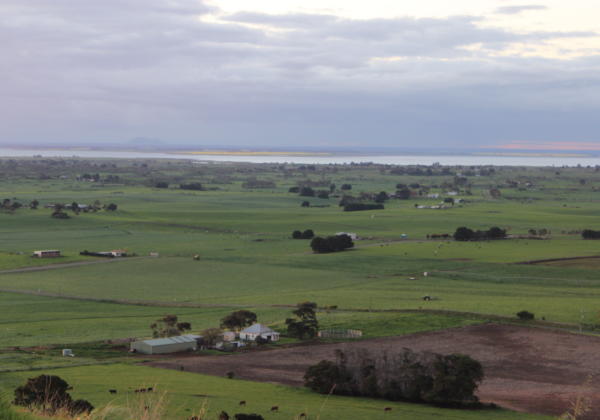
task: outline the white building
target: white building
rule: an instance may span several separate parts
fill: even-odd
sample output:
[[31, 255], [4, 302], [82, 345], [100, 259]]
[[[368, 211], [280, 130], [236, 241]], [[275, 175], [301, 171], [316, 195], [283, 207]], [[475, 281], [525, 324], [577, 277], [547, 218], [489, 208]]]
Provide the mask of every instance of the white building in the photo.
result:
[[41, 258], [47, 258], [60, 257], [61, 255], [60, 251], [58, 250], [37, 250], [39, 251], [34, 251], [32, 256], [34, 257]]
[[349, 236], [352, 240], [357, 240], [358, 237], [356, 233], [348, 232], [339, 232], [334, 235], [336, 236], [345, 235]]
[[260, 336], [262, 338], [271, 341], [278, 341], [280, 337], [279, 333], [261, 324], [257, 323], [241, 331], [239, 335], [241, 340], [254, 341]]
[[198, 347], [198, 342], [202, 337], [197, 335], [193, 335], [186, 335], [162, 338], [138, 341], [132, 342], [130, 345], [130, 349], [139, 353], [146, 354], [158, 354], [173, 353], [187, 351], [195, 351]]

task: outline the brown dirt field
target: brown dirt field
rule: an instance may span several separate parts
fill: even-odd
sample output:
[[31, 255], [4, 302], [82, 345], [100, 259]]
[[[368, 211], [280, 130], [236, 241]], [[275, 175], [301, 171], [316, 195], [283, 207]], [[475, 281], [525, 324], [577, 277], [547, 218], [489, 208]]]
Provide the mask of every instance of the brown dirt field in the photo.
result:
[[246, 352], [232, 355], [187, 357], [151, 362], [151, 366], [178, 369], [181, 365], [188, 371], [220, 376], [224, 376], [229, 371], [234, 371], [237, 378], [296, 386], [301, 386], [303, 374], [308, 366], [324, 359], [334, 360], [334, 351], [339, 348], [398, 349], [406, 347], [419, 351], [431, 351], [444, 354], [457, 353], [467, 354], [481, 362], [484, 366], [485, 378], [477, 393], [482, 401], [495, 403], [514, 410], [541, 414], [558, 415], [564, 413], [577, 396], [583, 396], [593, 401], [592, 409], [584, 419], [600, 419], [600, 356], [600, 338], [552, 330], [495, 324], [483, 324], [442, 331], [358, 341], [350, 343], [307, 345], [271, 350]]

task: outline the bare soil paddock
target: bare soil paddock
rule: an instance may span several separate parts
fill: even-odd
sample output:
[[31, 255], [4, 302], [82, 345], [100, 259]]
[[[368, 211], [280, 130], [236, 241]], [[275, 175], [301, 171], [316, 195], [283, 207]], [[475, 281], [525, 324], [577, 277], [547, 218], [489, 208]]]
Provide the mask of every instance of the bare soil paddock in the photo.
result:
[[179, 369], [181, 365], [187, 371], [223, 376], [232, 370], [237, 378], [297, 386], [302, 386], [302, 377], [307, 367], [323, 359], [334, 359], [335, 348], [356, 347], [375, 349], [399, 349], [405, 347], [420, 351], [432, 351], [445, 354], [454, 353], [467, 354], [482, 362], [485, 372], [485, 379], [479, 389], [478, 395], [482, 401], [493, 402], [507, 408], [526, 412], [556, 415], [564, 413], [578, 396], [584, 396], [592, 401], [592, 409], [585, 419], [600, 419], [600, 338], [557, 331], [506, 325], [484, 324], [461, 328], [403, 336], [357, 341], [352, 343], [311, 345], [220, 356], [185, 357], [152, 362], [151, 366]]

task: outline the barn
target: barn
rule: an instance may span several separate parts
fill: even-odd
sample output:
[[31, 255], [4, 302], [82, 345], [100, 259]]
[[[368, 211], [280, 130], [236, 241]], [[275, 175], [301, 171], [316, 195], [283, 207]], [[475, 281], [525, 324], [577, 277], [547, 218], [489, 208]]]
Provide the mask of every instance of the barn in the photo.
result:
[[130, 350], [133, 351], [144, 354], [163, 354], [198, 350], [199, 342], [202, 338], [201, 336], [189, 334], [187, 335], [178, 336], [154, 339], [138, 341], [135, 341], [130, 344]]

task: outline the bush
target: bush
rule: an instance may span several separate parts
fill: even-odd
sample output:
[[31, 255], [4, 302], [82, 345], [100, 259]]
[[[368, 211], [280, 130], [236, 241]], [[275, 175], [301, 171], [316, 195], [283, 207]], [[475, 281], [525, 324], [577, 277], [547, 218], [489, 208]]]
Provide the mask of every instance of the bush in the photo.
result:
[[341, 186], [341, 190], [346, 190], [344, 191], [350, 190], [352, 189], [352, 185], [350, 184], [344, 184]]
[[156, 182], [154, 185], [155, 188], [169, 188], [169, 184], [168, 182], [160, 181], [161, 182]]
[[300, 189], [298, 186], [293, 186], [295, 187], [290, 187], [288, 191], [290, 193], [299, 193]]
[[298, 230], [294, 230], [296, 231], [293, 231], [292, 236], [293, 239], [302, 239], [302, 232]]
[[493, 227], [486, 231], [479, 231], [481, 230], [474, 231], [466, 227], [458, 227], [453, 236], [456, 241], [470, 241], [493, 240], [506, 239], [506, 230], [502, 229], [498, 227]]
[[590, 229], [586, 229], [582, 231], [582, 235], [583, 239], [600, 239], [600, 231], [595, 231]]
[[310, 207], [310, 202], [308, 201], [304, 201], [301, 203], [301, 207]]
[[522, 311], [521, 311], [516, 314], [519, 319], [522, 320], [526, 321], [527, 320], [533, 320], [535, 317], [535, 315], [528, 311], [524, 310]]

